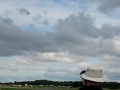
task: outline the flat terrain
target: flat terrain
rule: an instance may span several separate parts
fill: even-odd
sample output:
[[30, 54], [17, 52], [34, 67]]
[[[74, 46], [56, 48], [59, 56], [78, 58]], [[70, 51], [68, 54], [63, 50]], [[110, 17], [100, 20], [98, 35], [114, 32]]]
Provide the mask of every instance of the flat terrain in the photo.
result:
[[78, 90], [78, 88], [74, 88], [62, 87], [51, 87], [44, 86], [40, 87], [0, 87], [0, 90]]
[[[42, 86], [40, 87], [0, 87], [0, 90], [78, 90], [78, 88], [74, 88], [66, 87], [50, 87], [46, 86]], [[106, 90], [120, 90], [120, 89], [103, 89]]]

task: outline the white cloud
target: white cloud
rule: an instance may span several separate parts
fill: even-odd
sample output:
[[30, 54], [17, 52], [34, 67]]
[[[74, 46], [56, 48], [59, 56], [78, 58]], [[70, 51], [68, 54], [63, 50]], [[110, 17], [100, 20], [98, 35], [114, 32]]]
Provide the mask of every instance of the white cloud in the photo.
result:
[[120, 63], [119, 57], [115, 56], [107, 55], [105, 55], [101, 57], [99, 61], [103, 68], [103, 71], [106, 76], [109, 82], [110, 81], [118, 81], [119, 79], [118, 80], [119, 77], [119, 73], [120, 75], [119, 70], [120, 66], [119, 65], [119, 61]]
[[[95, 63], [102, 65], [104, 71], [106, 76], [110, 80], [118, 80], [120, 75], [119, 71], [120, 41], [120, 34], [119, 17], [117, 17], [118, 13], [112, 11], [112, 15], [109, 15], [109, 13], [102, 13], [98, 11], [99, 5], [99, 1], [93, 2], [89, 1], [77, 0], [76, 1], [72, 0], [63, 0], [59, 2], [55, 2], [54, 0], [24, 0], [24, 3], [20, 0], [1, 0], [0, 3], [1, 8], [0, 9], [0, 50], [3, 52], [0, 52], [0, 71], [3, 72], [0, 76], [0, 81], [29, 80], [41, 79], [60, 80], [80, 80], [79, 72], [84, 69], [90, 64]], [[105, 7], [105, 10], [109, 11], [118, 7], [119, 2], [116, 7], [117, 0], [112, 2], [110, 6], [103, 3], [101, 5]], [[29, 11], [29, 15], [25, 13]], [[112, 74], [111, 70], [114, 72]]]

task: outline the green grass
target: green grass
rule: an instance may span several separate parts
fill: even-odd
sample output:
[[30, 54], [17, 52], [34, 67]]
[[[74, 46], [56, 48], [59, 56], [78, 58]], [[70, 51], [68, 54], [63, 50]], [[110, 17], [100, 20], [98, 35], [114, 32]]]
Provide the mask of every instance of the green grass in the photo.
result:
[[[78, 88], [74, 88], [62, 87], [55, 87], [43, 86], [39, 86], [37, 87], [0, 87], [0, 90], [78, 90]], [[103, 89], [106, 90], [120, 90], [118, 89]]]
[[120, 89], [108, 89], [104, 88], [104, 90], [120, 90]]
[[62, 87], [53, 87], [44, 86], [40, 87], [0, 87], [0, 90], [78, 90], [78, 88], [74, 88]]

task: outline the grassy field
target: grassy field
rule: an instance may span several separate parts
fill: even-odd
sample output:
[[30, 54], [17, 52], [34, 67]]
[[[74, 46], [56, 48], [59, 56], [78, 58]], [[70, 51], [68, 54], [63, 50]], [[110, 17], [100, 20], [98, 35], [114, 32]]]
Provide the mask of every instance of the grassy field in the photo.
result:
[[[0, 90], [78, 90], [78, 88], [74, 88], [62, 87], [51, 87], [44, 86], [40, 87], [0, 87]], [[114, 90], [112, 89], [103, 89], [106, 90]], [[116, 90], [120, 90], [120, 89], [113, 89]]]
[[78, 88], [74, 88], [62, 87], [51, 87], [44, 86], [40, 87], [0, 87], [0, 90], [78, 90]]

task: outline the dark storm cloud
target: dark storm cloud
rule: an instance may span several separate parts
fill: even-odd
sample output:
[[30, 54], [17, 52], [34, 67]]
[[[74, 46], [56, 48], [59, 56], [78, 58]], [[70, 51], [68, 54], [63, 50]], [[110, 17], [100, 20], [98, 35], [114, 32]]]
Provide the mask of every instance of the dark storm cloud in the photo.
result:
[[100, 0], [101, 4], [99, 8], [99, 10], [105, 13], [114, 11], [115, 9], [120, 8], [120, 0]]

